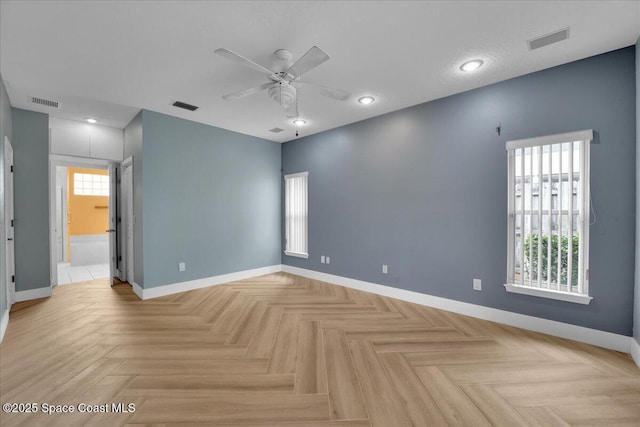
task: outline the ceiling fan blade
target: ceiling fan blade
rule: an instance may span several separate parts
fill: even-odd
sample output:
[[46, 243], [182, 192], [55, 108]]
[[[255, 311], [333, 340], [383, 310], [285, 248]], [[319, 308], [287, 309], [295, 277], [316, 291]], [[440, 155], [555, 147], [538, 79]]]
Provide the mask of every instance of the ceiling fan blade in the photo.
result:
[[318, 66], [329, 59], [329, 57], [326, 53], [316, 46], [314, 46], [308, 51], [291, 66], [286, 72], [296, 78], [300, 77], [301, 75]]
[[270, 82], [271, 83], [266, 83], [259, 86], [254, 87], [227, 94], [222, 96], [223, 99], [228, 100], [233, 100], [242, 98], [253, 94], [266, 89], [275, 84], [276, 83]]
[[242, 56], [227, 49], [223, 48], [215, 49], [215, 53], [235, 62], [242, 64], [262, 73], [269, 75], [274, 75], [275, 73], [267, 68], [252, 61]]
[[301, 83], [317, 87], [320, 89], [321, 94], [327, 97], [342, 101], [346, 101], [351, 97], [351, 93], [346, 91], [334, 88], [323, 86], [318, 84], [305, 81], [300, 81]]

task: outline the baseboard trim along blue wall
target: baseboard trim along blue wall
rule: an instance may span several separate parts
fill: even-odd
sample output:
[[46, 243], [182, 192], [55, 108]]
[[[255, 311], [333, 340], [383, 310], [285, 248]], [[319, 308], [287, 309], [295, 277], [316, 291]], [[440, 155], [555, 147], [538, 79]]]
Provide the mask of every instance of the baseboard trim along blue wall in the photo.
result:
[[631, 337], [549, 320], [462, 302], [382, 285], [329, 274], [316, 271], [303, 269], [282, 264], [282, 271], [288, 273], [330, 283], [409, 302], [452, 312], [480, 319], [491, 321], [516, 327], [585, 343], [623, 352], [630, 353], [632, 344], [635, 340]]
[[[623, 335], [632, 336], [634, 278], [636, 101], [635, 96], [635, 46], [625, 48], [458, 94], [284, 143], [282, 147], [283, 174], [309, 171], [309, 259], [282, 256], [283, 264], [444, 298]], [[506, 292], [504, 286], [507, 273], [507, 176], [506, 141], [573, 131], [592, 128], [596, 134], [591, 146], [591, 192], [595, 223], [590, 226], [590, 305], [583, 305]], [[472, 290], [472, 279], [482, 279], [482, 292]], [[320, 263], [322, 255], [331, 257], [330, 265]], [[382, 274], [382, 264], [388, 265], [388, 274]], [[501, 135], [497, 135], [496, 124], [501, 123]]]
[[188, 281], [158, 286], [145, 289], [135, 283], [132, 284], [133, 291], [140, 299], [145, 300], [188, 291], [232, 282], [278, 272], [282, 271], [282, 265], [274, 265], [265, 267], [242, 271]]
[[[634, 338], [602, 331], [520, 314], [433, 296], [383, 285], [280, 264], [189, 281], [169, 284], [146, 289], [135, 283], [132, 284], [133, 291], [142, 301], [179, 293], [280, 272], [284, 272], [358, 290], [469, 316], [581, 342], [631, 354], [636, 364], [640, 367], [640, 348]], [[51, 296], [50, 288], [19, 292], [19, 301]], [[0, 324], [0, 343], [9, 321], [8, 309], [2, 317]]]
[[[631, 337], [582, 327], [566, 323], [558, 322], [457, 301], [372, 283], [286, 265], [275, 265], [267, 267], [243, 271], [186, 282], [176, 283], [145, 289], [133, 283], [133, 290], [140, 299], [145, 300], [255, 277], [282, 271], [291, 274], [388, 297], [402, 300], [417, 304], [453, 312], [468, 316], [568, 339], [627, 353], [633, 352], [635, 340]], [[636, 363], [640, 366], [640, 362], [636, 359]]]

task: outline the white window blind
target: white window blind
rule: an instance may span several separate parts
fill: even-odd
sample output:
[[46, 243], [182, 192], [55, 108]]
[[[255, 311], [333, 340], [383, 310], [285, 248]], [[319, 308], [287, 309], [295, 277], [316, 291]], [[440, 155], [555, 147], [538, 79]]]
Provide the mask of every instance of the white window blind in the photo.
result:
[[308, 172], [304, 172], [295, 174], [285, 175], [285, 237], [286, 241], [285, 252], [286, 255], [308, 258]]
[[593, 138], [593, 132], [588, 130], [507, 142], [508, 161], [508, 269], [506, 291], [586, 304], [592, 299], [588, 294], [588, 242], [590, 201], [589, 184], [589, 164], [590, 142]]

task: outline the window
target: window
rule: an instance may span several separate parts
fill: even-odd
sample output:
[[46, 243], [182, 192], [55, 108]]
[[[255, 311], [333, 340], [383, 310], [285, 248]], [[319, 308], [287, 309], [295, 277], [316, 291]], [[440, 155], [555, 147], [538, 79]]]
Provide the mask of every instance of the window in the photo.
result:
[[308, 172], [303, 172], [295, 174], [285, 175], [285, 237], [286, 241], [285, 250], [285, 255], [308, 258]]
[[594, 134], [590, 130], [506, 142], [508, 157], [508, 266], [506, 291], [584, 304], [589, 304], [592, 298], [588, 296], [588, 256], [590, 199], [589, 184], [589, 167], [590, 143]]
[[74, 195], [104, 196], [109, 196], [109, 176], [105, 175], [80, 173], [73, 173], [74, 181], [74, 189], [73, 191]]

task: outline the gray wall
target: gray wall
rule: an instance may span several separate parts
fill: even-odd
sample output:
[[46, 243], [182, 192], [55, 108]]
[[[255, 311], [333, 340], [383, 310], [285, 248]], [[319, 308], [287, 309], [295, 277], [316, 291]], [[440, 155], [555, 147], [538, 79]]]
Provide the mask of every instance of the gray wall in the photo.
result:
[[[280, 210], [281, 144], [145, 110], [142, 112], [143, 130], [143, 185], [144, 287], [147, 288], [273, 265], [281, 263], [280, 248]], [[186, 262], [186, 271], [178, 272], [178, 262]]]
[[634, 324], [633, 335], [640, 346], [640, 37], [635, 45], [636, 59], [636, 149], [636, 245], [635, 260], [636, 264], [635, 277], [635, 285]]
[[143, 135], [142, 120], [142, 112], [141, 110], [124, 129], [124, 158], [126, 159], [133, 156], [133, 189], [134, 211], [134, 280], [137, 285], [144, 286], [144, 279], [143, 236], [143, 189], [142, 185], [143, 157], [142, 139]]
[[49, 228], [48, 187], [48, 115], [46, 114], [13, 108], [13, 136], [12, 143], [14, 151], [14, 206], [15, 226], [16, 292], [50, 286]]
[[0, 74], [0, 273], [0, 316], [2, 316], [7, 308], [6, 289], [7, 284], [5, 275], [6, 263], [5, 243], [4, 214], [4, 139], [6, 135], [12, 142], [12, 115], [10, 101], [3, 81]]
[[[282, 153], [284, 173], [309, 171], [309, 260], [283, 256], [286, 264], [496, 308], [631, 336], [634, 277], [635, 191], [635, 50], [630, 47], [405, 109], [283, 144]], [[505, 141], [590, 128], [599, 134], [592, 146], [591, 187], [597, 222], [591, 226], [590, 293], [595, 299], [587, 306], [505, 292], [507, 224], [507, 177]], [[483, 291], [472, 291], [472, 278], [482, 279]], [[320, 264], [320, 255], [331, 256], [331, 265]], [[389, 264], [389, 275], [381, 274], [381, 264]], [[495, 134], [496, 123], [502, 122], [502, 136]]]

